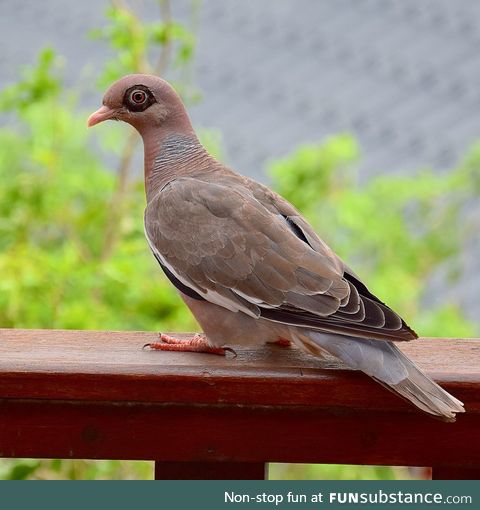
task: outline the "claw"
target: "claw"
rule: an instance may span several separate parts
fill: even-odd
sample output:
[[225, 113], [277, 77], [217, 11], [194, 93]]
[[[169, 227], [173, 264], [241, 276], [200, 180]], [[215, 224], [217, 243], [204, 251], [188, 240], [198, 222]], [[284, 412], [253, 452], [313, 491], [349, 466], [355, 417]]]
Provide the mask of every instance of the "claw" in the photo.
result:
[[220, 355], [225, 356], [227, 351], [228, 352], [232, 353], [234, 358], [237, 358], [237, 353], [232, 349], [228, 347], [215, 347], [209, 344], [209, 343], [205, 336], [197, 334], [192, 338], [187, 340], [179, 339], [175, 338], [163, 333], [159, 333], [159, 337], [160, 341], [147, 343], [141, 349], [149, 348], [155, 350], [190, 352], [196, 352]]
[[225, 347], [222, 349], [226, 352], [231, 352], [229, 353], [233, 354], [233, 358], [236, 358], [237, 356], [237, 354], [235, 350], [229, 347]]

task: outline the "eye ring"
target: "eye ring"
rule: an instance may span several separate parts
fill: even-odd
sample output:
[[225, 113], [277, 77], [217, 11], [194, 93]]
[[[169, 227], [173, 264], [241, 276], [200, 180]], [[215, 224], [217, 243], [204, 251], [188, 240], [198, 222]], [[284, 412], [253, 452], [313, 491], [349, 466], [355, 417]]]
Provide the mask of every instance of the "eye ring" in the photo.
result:
[[147, 96], [146, 92], [140, 89], [134, 89], [130, 94], [129, 98], [131, 103], [135, 105], [140, 105], [144, 104], [147, 100]]

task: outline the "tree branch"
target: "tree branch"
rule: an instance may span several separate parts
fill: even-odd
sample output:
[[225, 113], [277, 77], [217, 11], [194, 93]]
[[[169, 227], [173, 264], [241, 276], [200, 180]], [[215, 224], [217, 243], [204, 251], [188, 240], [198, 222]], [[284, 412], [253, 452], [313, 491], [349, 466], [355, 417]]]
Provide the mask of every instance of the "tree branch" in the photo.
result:
[[[129, 134], [121, 155], [117, 172], [117, 178], [116, 187], [108, 208], [108, 216], [105, 227], [105, 232], [104, 241], [100, 255], [100, 259], [103, 261], [109, 258], [119, 239], [121, 230], [121, 220], [124, 214], [125, 198], [130, 176], [133, 159], [139, 141], [138, 134], [132, 129]], [[157, 63], [154, 69], [155, 74], [164, 74], [168, 66], [171, 57], [172, 43], [168, 27], [172, 22], [170, 0], [160, 0], [159, 3], [161, 18], [167, 27], [167, 37], [161, 49]], [[151, 67], [146, 57], [136, 63], [138, 73], [147, 73], [151, 72]], [[128, 8], [121, 0], [113, 0], [113, 4], [118, 8], [129, 10]]]

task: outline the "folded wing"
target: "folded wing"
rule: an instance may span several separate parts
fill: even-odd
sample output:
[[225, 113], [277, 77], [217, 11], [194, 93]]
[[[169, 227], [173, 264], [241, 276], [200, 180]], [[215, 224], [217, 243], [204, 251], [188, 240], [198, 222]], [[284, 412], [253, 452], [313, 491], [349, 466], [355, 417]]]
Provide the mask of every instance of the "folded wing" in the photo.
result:
[[148, 204], [145, 214], [146, 234], [153, 252], [169, 277], [181, 290], [236, 312], [242, 312], [254, 317], [321, 330], [370, 338], [406, 340], [417, 337], [399, 316], [369, 292], [365, 286], [319, 238], [304, 219], [285, 201], [271, 192], [263, 198], [260, 187], [255, 194], [248, 187], [189, 178], [180, 178], [171, 182]]

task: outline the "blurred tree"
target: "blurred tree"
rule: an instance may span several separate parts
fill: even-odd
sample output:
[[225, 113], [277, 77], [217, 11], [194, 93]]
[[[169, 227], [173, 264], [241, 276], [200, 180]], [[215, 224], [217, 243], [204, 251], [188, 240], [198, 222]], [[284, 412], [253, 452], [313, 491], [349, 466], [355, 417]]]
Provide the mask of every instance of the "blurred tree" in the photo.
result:
[[[125, 136], [126, 126], [113, 126], [108, 130], [95, 132], [95, 137], [104, 135], [101, 141], [103, 148], [118, 153], [119, 163], [115, 172], [104, 166], [91, 144], [85, 124], [86, 114], [77, 110], [73, 91], [64, 89], [58, 60], [53, 49], [45, 49], [40, 54], [37, 65], [23, 69], [22, 79], [0, 92], [0, 111], [10, 113], [8, 126], [0, 129], [0, 259], [0, 327], [104, 329], [149, 329], [154, 330], [195, 329], [195, 323], [169, 284], [158, 272], [158, 268], [145, 246], [142, 221], [144, 204], [143, 185], [137, 177], [132, 178], [133, 156], [138, 137], [135, 133]], [[145, 23], [123, 1], [114, 2], [106, 15], [109, 21], [105, 28], [91, 34], [109, 43], [116, 55], [106, 66], [100, 81], [102, 86], [126, 73], [143, 72], [165, 73], [169, 64], [181, 70], [187, 69], [193, 56], [194, 37], [189, 28], [172, 20], [168, 0], [160, 0], [160, 21]], [[0, 477], [8, 479], [39, 478], [149, 478], [152, 470], [151, 463], [64, 461], [2, 460], [0, 464]], [[218, 141], [214, 133], [207, 132], [205, 138], [214, 152]], [[196, 93], [184, 81], [181, 89], [186, 96], [194, 99]], [[156, 65], [149, 63], [156, 56]]]
[[304, 145], [286, 158], [271, 164], [270, 171], [277, 191], [292, 202], [307, 216], [321, 236], [367, 282], [371, 291], [399, 312], [422, 336], [472, 336], [476, 326], [468, 321], [457, 303], [444, 303], [435, 309], [426, 305], [425, 292], [430, 279], [440, 267], [448, 266], [451, 278], [447, 284], [454, 284], [461, 272], [459, 256], [474, 227], [465, 218], [465, 204], [479, 202], [480, 144], [475, 145], [464, 160], [447, 174], [425, 169], [410, 176], [386, 174], [360, 185], [353, 170], [360, 153], [356, 142], [349, 134], [331, 138], [320, 145]]
[[[168, 282], [164, 279], [146, 245], [143, 232], [143, 184], [132, 169], [134, 149], [138, 138], [126, 126], [112, 125], [94, 133], [104, 149], [119, 155], [116, 172], [105, 166], [92, 146], [85, 126], [86, 114], [78, 111], [73, 91], [64, 89], [58, 60], [52, 48], [43, 50], [36, 66], [26, 68], [20, 81], [0, 92], [0, 112], [8, 112], [12, 122], [0, 129], [0, 305], [0, 327], [103, 329], [194, 330], [197, 326]], [[360, 154], [354, 139], [342, 134], [321, 144], [301, 147], [291, 155], [270, 165], [274, 187], [308, 216], [323, 237], [367, 279], [373, 291], [398, 310], [424, 335], [469, 335], [473, 329], [455, 304], [419, 311], [425, 286], [437, 267], [449, 262], [454, 278], [458, 256], [469, 226], [461, 221], [462, 204], [477, 199], [480, 192], [480, 146], [476, 146], [466, 160], [448, 175], [422, 171], [413, 177], [383, 176], [360, 187], [352, 170]], [[190, 29], [171, 19], [169, 1], [159, 1], [160, 21], [144, 22], [123, 2], [115, 0], [108, 12], [108, 26], [91, 34], [110, 45], [115, 54], [99, 80], [102, 87], [124, 74], [134, 72], [155, 72], [164, 75], [169, 65], [186, 72], [193, 58], [195, 39]], [[0, 462], [0, 478], [146, 478], [152, 469], [148, 463], [6, 460]], [[400, 472], [382, 468], [373, 469], [325, 467], [291, 468], [275, 468], [282, 476], [362, 478], [366, 476], [385, 477]], [[201, 136], [212, 153], [219, 155], [218, 134], [205, 132]], [[199, 98], [186, 79], [176, 86], [186, 99]]]

